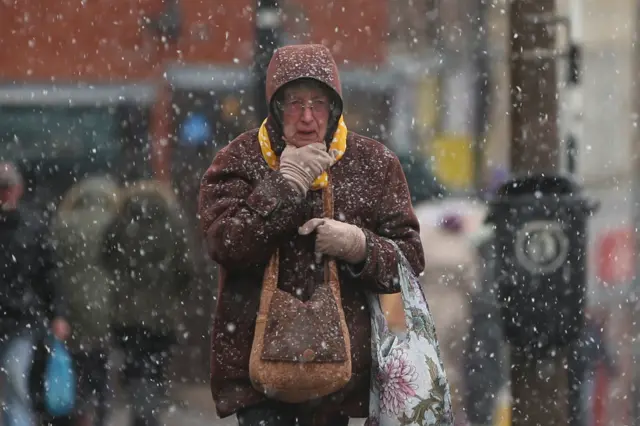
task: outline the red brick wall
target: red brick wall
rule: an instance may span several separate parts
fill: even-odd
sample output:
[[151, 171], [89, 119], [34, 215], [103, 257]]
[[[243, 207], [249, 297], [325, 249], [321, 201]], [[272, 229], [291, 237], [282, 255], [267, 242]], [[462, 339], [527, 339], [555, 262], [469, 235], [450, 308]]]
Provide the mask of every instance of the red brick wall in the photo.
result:
[[[163, 8], [163, 0], [60, 0], [56, 1], [22, 0], [13, 2], [0, 2], [0, 79], [4, 80], [49, 82], [53, 78], [58, 82], [81, 81], [103, 82], [144, 79], [157, 74], [164, 60], [179, 60], [185, 63], [236, 63], [249, 65], [252, 59], [254, 0], [182, 0], [183, 26], [181, 36], [176, 49], [166, 53], [152, 32], [140, 28], [141, 16], [156, 16]], [[384, 61], [386, 35], [389, 28], [387, 2], [383, 0], [335, 0], [331, 2], [319, 2], [315, 0], [288, 0], [296, 3], [308, 18], [309, 33], [305, 40], [324, 43], [332, 49], [339, 63], [348, 59], [351, 65]]]
[[56, 2], [44, 2], [36, 0], [21, 0], [9, 4], [0, 1], [0, 79], [7, 80], [48, 82], [53, 76], [58, 81], [91, 81], [102, 82], [143, 79], [153, 75], [163, 61], [178, 58], [187, 62], [231, 62], [247, 41], [251, 46], [254, 24], [244, 16], [242, 2], [235, 0], [219, 0], [212, 2], [187, 0], [182, 2], [184, 18], [182, 33], [175, 52], [165, 52], [154, 33], [140, 28], [141, 16], [156, 16], [162, 9], [162, 0], [135, 0], [85, 1], [86, 6], [82, 6], [82, 0], [64, 0]]

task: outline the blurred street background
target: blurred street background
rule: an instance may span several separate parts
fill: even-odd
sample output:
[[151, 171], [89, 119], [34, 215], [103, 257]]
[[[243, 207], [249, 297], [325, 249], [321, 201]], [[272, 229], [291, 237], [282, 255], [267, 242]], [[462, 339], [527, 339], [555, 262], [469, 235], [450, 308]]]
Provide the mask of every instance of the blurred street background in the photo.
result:
[[[17, 163], [26, 180], [25, 202], [52, 216], [64, 194], [74, 182], [93, 175], [114, 175], [124, 180], [155, 179], [173, 188], [188, 216], [191, 237], [196, 244], [198, 278], [182, 303], [175, 354], [171, 362], [166, 425], [233, 425], [235, 419], [217, 420], [208, 387], [209, 340], [212, 309], [216, 302], [217, 269], [205, 256], [197, 229], [197, 195], [201, 176], [217, 152], [239, 134], [258, 125], [265, 117], [261, 84], [264, 44], [323, 43], [331, 49], [340, 67], [349, 129], [385, 143], [402, 161], [422, 227], [436, 227], [443, 215], [454, 214], [477, 221], [484, 215], [487, 195], [510, 177], [513, 134], [527, 133], [527, 127], [515, 128], [511, 113], [512, 94], [520, 90], [510, 76], [511, 19], [508, 0], [281, 0], [277, 2], [246, 0], [59, 0], [55, 2], [0, 0], [0, 161]], [[620, 372], [597, 382], [598, 401], [590, 408], [600, 425], [639, 425], [636, 354], [640, 354], [635, 326], [633, 290], [640, 260], [634, 247], [640, 207], [635, 193], [640, 187], [638, 120], [640, 95], [639, 2], [635, 0], [555, 0], [553, 28], [557, 52], [566, 52], [570, 45], [579, 48], [579, 82], [571, 82], [569, 56], [559, 53], [555, 59], [556, 83], [550, 87], [559, 109], [546, 118], [559, 126], [555, 168], [574, 176], [588, 195], [600, 200], [600, 210], [588, 221], [587, 303], [606, 312], [605, 340]], [[113, 399], [109, 425], [127, 425], [127, 396], [119, 389], [118, 372], [123, 360], [116, 353], [111, 360]], [[492, 424], [509, 425], [510, 394], [505, 380], [490, 400], [496, 411]], [[508, 365], [503, 363], [500, 375], [508, 374]], [[447, 306], [448, 299], [430, 302]], [[529, 4], [536, 0], [512, 0]]]

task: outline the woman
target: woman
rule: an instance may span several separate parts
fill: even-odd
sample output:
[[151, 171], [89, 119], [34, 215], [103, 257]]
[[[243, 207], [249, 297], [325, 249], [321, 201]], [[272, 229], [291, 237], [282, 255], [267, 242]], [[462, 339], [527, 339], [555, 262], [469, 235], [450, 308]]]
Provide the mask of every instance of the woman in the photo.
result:
[[[370, 315], [367, 306], [366, 292], [398, 293], [397, 254], [391, 240], [398, 245], [418, 274], [424, 265], [418, 222], [413, 211], [405, 177], [397, 157], [379, 142], [348, 131], [344, 122], [342, 93], [337, 67], [328, 49], [319, 45], [297, 45], [277, 49], [268, 68], [266, 90], [270, 114], [261, 127], [244, 133], [217, 154], [202, 181], [200, 195], [201, 225], [211, 258], [220, 265], [219, 295], [212, 337], [211, 386], [218, 413], [223, 417], [235, 414], [242, 425], [292, 425], [296, 423], [339, 426], [348, 424], [349, 417], [366, 417], [368, 413], [371, 355]], [[316, 260], [325, 255], [337, 260], [342, 304], [350, 341], [352, 373], [349, 383], [339, 391], [320, 399], [300, 404], [288, 404], [268, 397], [253, 387], [249, 375], [250, 355], [265, 266], [277, 249], [280, 258], [278, 288], [306, 302], [324, 281], [323, 265]], [[329, 185], [333, 194], [334, 217], [324, 218], [323, 194]]]

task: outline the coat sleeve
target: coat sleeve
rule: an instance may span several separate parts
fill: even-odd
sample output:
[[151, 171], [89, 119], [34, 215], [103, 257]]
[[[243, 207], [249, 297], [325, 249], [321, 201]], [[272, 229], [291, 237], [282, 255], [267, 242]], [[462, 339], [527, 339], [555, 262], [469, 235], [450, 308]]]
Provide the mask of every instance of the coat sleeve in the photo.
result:
[[381, 198], [377, 204], [378, 208], [376, 228], [374, 230], [364, 229], [366, 240], [366, 259], [361, 265], [349, 265], [347, 268], [352, 277], [358, 279], [367, 286], [368, 290], [380, 293], [394, 293], [400, 291], [397, 271], [398, 259], [393, 245], [387, 240], [393, 240], [404, 254], [416, 274], [422, 273], [425, 264], [423, 249], [420, 237], [419, 223], [412, 206], [406, 179], [398, 158], [394, 156], [390, 162], [385, 176], [384, 189]]
[[266, 263], [284, 237], [294, 234], [304, 221], [305, 202], [279, 172], [269, 171], [266, 177], [256, 182], [248, 175], [246, 162], [252, 161], [232, 153], [233, 143], [218, 154], [202, 179], [199, 198], [199, 210], [201, 227], [210, 257], [227, 270], [241, 269]]

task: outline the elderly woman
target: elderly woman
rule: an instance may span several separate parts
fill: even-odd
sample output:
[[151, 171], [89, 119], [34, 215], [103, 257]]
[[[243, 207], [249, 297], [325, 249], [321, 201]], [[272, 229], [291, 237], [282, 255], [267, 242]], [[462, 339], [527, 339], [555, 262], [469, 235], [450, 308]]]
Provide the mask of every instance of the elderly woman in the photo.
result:
[[[241, 425], [285, 426], [299, 424], [346, 426], [350, 417], [367, 417], [371, 368], [371, 329], [366, 292], [396, 293], [400, 290], [397, 278], [397, 252], [390, 240], [397, 244], [418, 274], [422, 271], [424, 261], [417, 220], [413, 211], [405, 177], [397, 157], [380, 143], [349, 131], [344, 123], [342, 94], [337, 67], [328, 49], [319, 45], [297, 45], [277, 49], [269, 65], [266, 89], [270, 113], [261, 128], [244, 133], [218, 153], [202, 180], [200, 202], [202, 228], [210, 255], [221, 267], [218, 301], [212, 337], [211, 386], [218, 413], [223, 417], [236, 414]], [[264, 273], [268, 263], [277, 250], [279, 254], [277, 289], [303, 302], [309, 301], [325, 279], [325, 266], [316, 259], [326, 256], [336, 260], [341, 294], [340, 302], [349, 336], [352, 368], [348, 383], [340, 390], [324, 397], [299, 403], [283, 402], [255, 388], [250, 378], [249, 366]], [[329, 312], [318, 311], [320, 327], [333, 327], [337, 321]], [[332, 192], [333, 215], [328, 218], [324, 195]], [[283, 353], [283, 357], [294, 360], [294, 353]], [[328, 346], [337, 343], [333, 340], [321, 342]]]

